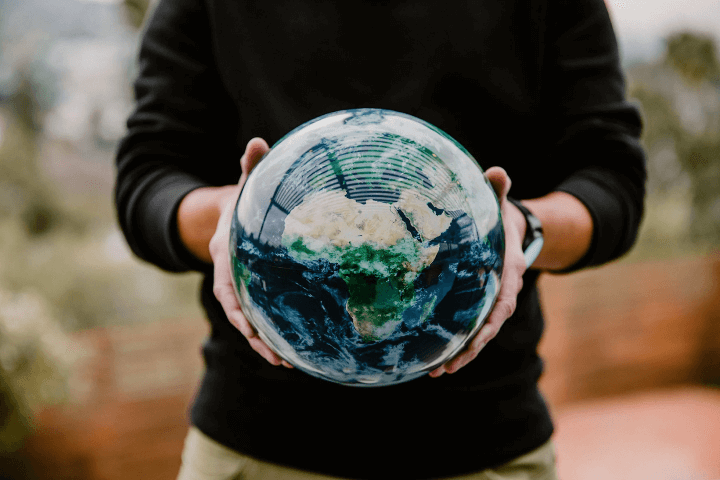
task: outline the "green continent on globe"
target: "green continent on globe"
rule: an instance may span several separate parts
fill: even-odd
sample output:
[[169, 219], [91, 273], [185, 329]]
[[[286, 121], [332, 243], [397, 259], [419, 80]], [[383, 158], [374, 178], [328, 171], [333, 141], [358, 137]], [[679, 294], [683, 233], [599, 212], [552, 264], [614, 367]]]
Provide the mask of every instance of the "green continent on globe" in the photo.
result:
[[251, 273], [249, 269], [237, 259], [237, 257], [233, 256], [232, 260], [235, 280], [238, 285], [241, 281], [246, 287], [249, 285], [251, 277]]
[[376, 341], [385, 338], [391, 334], [402, 320], [402, 314], [412, 303], [415, 298], [415, 291], [413, 283], [419, 272], [411, 270], [406, 266], [419, 264], [419, 243], [403, 237], [396, 245], [385, 248], [378, 248], [369, 243], [347, 249], [339, 265], [339, 274], [348, 286], [350, 296], [346, 308], [353, 318], [355, 327], [365, 341]]
[[[353, 325], [364, 341], [371, 342], [388, 338], [402, 322], [402, 315], [416, 300], [414, 282], [420, 272], [432, 262], [440, 247], [428, 245], [427, 241], [438, 236], [450, 225], [450, 218], [443, 214], [438, 214], [411, 195], [403, 195], [395, 205], [369, 200], [363, 204], [347, 198], [340, 192], [322, 192], [308, 197], [292, 210], [286, 219], [282, 242], [292, 257], [299, 261], [312, 261], [322, 259], [338, 264], [339, 274], [348, 286], [349, 298], [346, 308], [353, 320]], [[414, 238], [398, 212], [400, 207], [424, 241]], [[423, 309], [423, 322], [433, 307], [425, 305]], [[322, 208], [331, 205], [332, 209]]]

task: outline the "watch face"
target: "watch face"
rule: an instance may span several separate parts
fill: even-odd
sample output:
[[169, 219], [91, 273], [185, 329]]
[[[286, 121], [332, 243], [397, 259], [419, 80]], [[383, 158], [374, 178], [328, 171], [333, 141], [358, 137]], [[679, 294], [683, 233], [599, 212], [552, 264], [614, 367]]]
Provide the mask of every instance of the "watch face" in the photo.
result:
[[538, 256], [543, 246], [544, 242], [542, 226], [540, 220], [522, 204], [517, 200], [509, 198], [509, 201], [518, 207], [518, 208], [524, 216], [526, 221], [526, 232], [523, 241], [523, 251], [526, 262], [526, 267], [530, 268]]
[[529, 245], [524, 250], [526, 260], [526, 264], [528, 268], [532, 265], [542, 249], [544, 242], [543, 232], [541, 223], [537, 217], [528, 211], [526, 218], [529, 227], [528, 232], [532, 235], [532, 239]]
[[528, 247], [524, 249], [524, 254], [526, 262], [526, 267], [529, 268], [534, 262], [537, 258], [539, 254], [542, 249], [544, 242], [541, 230], [540, 232], [536, 232], [540, 235], [528, 245]]

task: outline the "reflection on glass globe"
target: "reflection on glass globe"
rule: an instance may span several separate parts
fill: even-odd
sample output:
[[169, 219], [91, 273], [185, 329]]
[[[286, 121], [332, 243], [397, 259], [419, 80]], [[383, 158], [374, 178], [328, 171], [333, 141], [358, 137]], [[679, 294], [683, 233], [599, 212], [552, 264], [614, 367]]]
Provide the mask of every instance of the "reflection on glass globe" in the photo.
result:
[[497, 198], [477, 163], [464, 148], [438, 128], [411, 116], [387, 110], [363, 109], [334, 112], [302, 125], [279, 141], [250, 175], [237, 204], [230, 235], [230, 255], [236, 293], [244, 313], [264, 341], [284, 359], [310, 375], [346, 385], [379, 386], [407, 381], [432, 371], [460, 351], [477, 332], [495, 302], [500, 286], [504, 248], [504, 235]]

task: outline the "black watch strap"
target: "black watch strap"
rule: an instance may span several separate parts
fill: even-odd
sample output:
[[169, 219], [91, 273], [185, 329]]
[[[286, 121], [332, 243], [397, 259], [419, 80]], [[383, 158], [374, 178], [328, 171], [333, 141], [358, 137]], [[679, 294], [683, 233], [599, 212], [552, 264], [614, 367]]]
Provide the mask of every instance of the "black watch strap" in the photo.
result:
[[514, 204], [524, 215], [526, 222], [526, 231], [522, 246], [523, 252], [525, 256], [526, 264], [528, 268], [532, 265], [539, 254], [542, 248], [544, 241], [542, 224], [538, 218], [531, 212], [518, 200], [508, 197], [508, 201]]

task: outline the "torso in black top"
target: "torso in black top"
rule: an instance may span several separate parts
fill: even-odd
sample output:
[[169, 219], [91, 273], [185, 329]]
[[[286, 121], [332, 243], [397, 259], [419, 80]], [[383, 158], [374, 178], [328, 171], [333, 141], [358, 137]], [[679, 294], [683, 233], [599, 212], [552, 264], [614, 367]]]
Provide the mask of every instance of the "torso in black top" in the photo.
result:
[[[318, 116], [345, 108], [376, 107], [408, 113], [437, 125], [464, 145], [485, 168], [499, 164], [509, 172], [515, 198], [532, 198], [560, 188], [579, 197], [589, 206], [595, 222], [593, 250], [578, 268], [615, 259], [632, 243], [642, 207], [643, 157], [637, 143], [640, 122], [636, 111], [626, 103], [613, 34], [602, 0], [485, 0], [478, 2], [387, 1], [377, 2], [194, 0], [161, 0], [145, 32], [137, 88], [139, 101], [118, 154], [118, 206], [121, 224], [131, 246], [140, 256], [166, 269], [202, 268], [181, 252], [174, 237], [171, 207], [161, 207], [195, 186], [234, 183], [239, 175], [237, 160], [248, 139], [259, 135], [271, 144], [299, 125]], [[271, 366], [250, 348], [241, 334], [230, 325], [212, 293], [212, 275], [209, 271], [201, 293], [213, 330], [203, 349], [208, 368], [192, 411], [192, 423], [219, 442], [259, 458], [309, 470], [356, 478], [430, 478], [465, 473], [504, 463], [542, 444], [553, 433], [550, 417], [536, 385], [543, 367], [536, 350], [544, 326], [533, 271], [527, 274], [516, 312], [475, 360], [455, 374], [384, 388], [357, 388], [330, 384], [296, 371]]]

